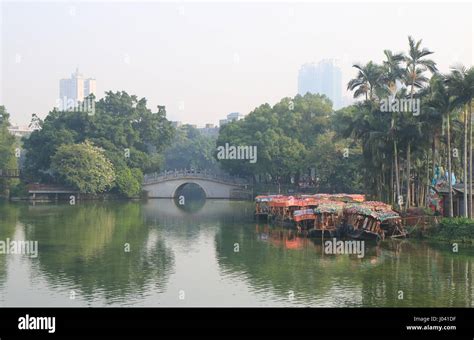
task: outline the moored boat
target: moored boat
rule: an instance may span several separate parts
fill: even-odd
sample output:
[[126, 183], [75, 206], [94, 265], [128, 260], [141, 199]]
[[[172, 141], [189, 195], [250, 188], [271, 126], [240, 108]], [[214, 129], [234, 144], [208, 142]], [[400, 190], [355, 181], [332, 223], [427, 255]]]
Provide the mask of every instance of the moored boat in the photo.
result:
[[339, 230], [341, 222], [344, 203], [339, 201], [328, 201], [318, 205], [314, 210], [316, 216], [313, 228], [310, 230], [309, 235], [311, 237], [330, 237], [339, 236], [340, 233]]
[[386, 236], [393, 237], [405, 237], [406, 233], [401, 225], [401, 219], [399, 215], [391, 209], [389, 205], [381, 202], [365, 202], [361, 204], [351, 204], [344, 207], [344, 221], [342, 229], [344, 234], [354, 239], [373, 240], [383, 240]]

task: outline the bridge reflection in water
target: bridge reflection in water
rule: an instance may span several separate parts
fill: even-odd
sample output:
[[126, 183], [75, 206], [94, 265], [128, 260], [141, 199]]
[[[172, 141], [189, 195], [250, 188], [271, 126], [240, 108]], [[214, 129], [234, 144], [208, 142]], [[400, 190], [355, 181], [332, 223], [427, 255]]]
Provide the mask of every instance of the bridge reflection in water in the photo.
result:
[[[358, 306], [416, 307], [453, 306], [472, 307], [474, 300], [474, 247], [460, 245], [459, 253], [453, 253], [450, 244], [430, 244], [413, 240], [404, 240], [400, 242], [383, 242], [378, 246], [367, 244], [364, 258], [347, 255], [326, 255], [320, 240], [309, 240], [292, 230], [253, 222], [253, 202], [208, 199], [196, 204], [192, 199], [187, 201], [194, 208], [184, 208], [174, 199], [158, 199], [145, 202], [85, 202], [72, 206], [65, 204], [43, 204], [36, 205], [0, 203], [0, 240], [11, 239], [37, 240], [39, 249], [38, 258], [19, 256], [0, 256], [0, 304], [7, 306], [92, 306], [112, 305], [147, 306]], [[70, 290], [76, 291], [76, 300], [70, 300]], [[185, 299], [179, 300], [180, 290], [185, 291]], [[401, 301], [397, 295], [401, 289], [405, 294]]]

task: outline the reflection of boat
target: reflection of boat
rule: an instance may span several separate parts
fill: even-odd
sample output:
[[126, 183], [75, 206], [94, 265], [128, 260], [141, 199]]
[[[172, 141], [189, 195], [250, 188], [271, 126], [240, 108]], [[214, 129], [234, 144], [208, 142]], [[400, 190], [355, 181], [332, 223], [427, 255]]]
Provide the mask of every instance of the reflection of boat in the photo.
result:
[[295, 238], [289, 238], [285, 239], [284, 246], [287, 249], [301, 249], [303, 248], [305, 244], [304, 239], [297, 237], [293, 237]]

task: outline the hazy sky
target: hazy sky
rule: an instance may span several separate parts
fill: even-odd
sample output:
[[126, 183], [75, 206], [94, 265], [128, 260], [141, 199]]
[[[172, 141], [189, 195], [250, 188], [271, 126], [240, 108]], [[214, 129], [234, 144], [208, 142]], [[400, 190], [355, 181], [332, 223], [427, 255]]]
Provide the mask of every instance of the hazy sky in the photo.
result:
[[0, 52], [0, 105], [5, 105], [12, 116], [13, 123], [27, 124], [33, 112], [44, 117], [59, 97], [59, 78], [68, 78], [77, 66], [85, 77], [96, 77], [98, 98], [109, 90], [122, 90], [148, 99], [149, 106], [155, 111], [156, 105], [166, 105], [169, 119], [197, 124], [216, 123], [230, 112], [236, 111], [246, 114], [262, 103], [274, 104], [283, 97], [296, 95], [297, 89], [297, 73], [303, 63], [329, 58], [339, 58], [345, 84], [356, 73], [350, 66], [355, 62], [382, 61], [384, 48], [404, 52], [407, 48], [407, 36], [412, 35], [435, 53], [433, 57], [443, 72], [456, 63], [473, 65], [473, 8], [471, 3], [363, 3], [247, 3], [131, 2], [103, 3], [94, 1], [73, 3], [53, 2], [5, 2], [0, 0], [1, 21]]

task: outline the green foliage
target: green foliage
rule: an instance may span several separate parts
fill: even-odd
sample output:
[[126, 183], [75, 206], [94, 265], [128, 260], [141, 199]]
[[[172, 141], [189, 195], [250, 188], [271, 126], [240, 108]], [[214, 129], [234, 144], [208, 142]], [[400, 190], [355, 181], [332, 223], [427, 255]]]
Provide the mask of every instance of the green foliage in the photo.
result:
[[217, 168], [217, 163], [214, 157], [215, 145], [215, 138], [201, 134], [201, 132], [195, 128], [189, 125], [185, 125], [177, 129], [175, 136], [170, 145], [164, 152], [165, 164], [165, 168], [169, 170], [176, 169], [192, 168], [199, 169], [207, 169], [211, 170]]
[[[221, 160], [220, 163], [224, 169], [234, 174], [252, 176], [256, 179], [271, 178], [268, 189], [278, 181], [277, 187], [284, 188], [291, 184], [291, 177], [297, 184], [301, 176], [309, 174], [311, 168], [315, 169], [318, 191], [332, 192], [341, 191], [360, 191], [362, 180], [359, 169], [361, 158], [360, 148], [354, 140], [337, 135], [334, 131], [342, 128], [343, 120], [339, 121], [335, 120], [331, 102], [323, 95], [309, 93], [304, 96], [297, 95], [293, 98], [284, 98], [278, 103], [272, 107], [267, 104], [261, 105], [242, 120], [225, 125], [221, 130], [216, 145], [238, 145], [257, 146], [257, 161], [254, 165], [247, 160]], [[346, 147], [350, 150], [350, 160], [343, 157], [343, 153]]]
[[474, 242], [474, 220], [468, 218], [462, 217], [456, 217], [452, 218], [443, 218], [440, 223], [438, 227], [433, 229], [430, 235], [433, 239], [434, 238], [450, 241], [454, 241], [455, 240], [469, 242]]
[[52, 158], [51, 167], [54, 172], [58, 174], [59, 178], [65, 183], [78, 190], [82, 193], [87, 193], [94, 194], [103, 192], [111, 188], [115, 179], [115, 173], [112, 163], [106, 158], [101, 149], [87, 141], [80, 144], [65, 144], [59, 147], [56, 153]]
[[[18, 167], [17, 160], [15, 156], [15, 140], [14, 136], [10, 134], [8, 130], [9, 122], [9, 115], [4, 106], [0, 106], [0, 168], [5, 170], [10, 169], [17, 169]], [[14, 185], [17, 180], [12, 179], [0, 178], [0, 197], [9, 195], [10, 186]]]
[[116, 177], [115, 181], [117, 190], [119, 194], [123, 196], [128, 198], [135, 197], [139, 196], [141, 192], [141, 184], [143, 179], [143, 175], [140, 169], [136, 168], [130, 169], [125, 167], [117, 170], [116, 173]]
[[10, 197], [27, 197], [28, 193], [28, 189], [25, 183], [18, 181], [18, 183], [17, 183], [11, 187], [10, 192]]
[[86, 112], [70, 112], [54, 110], [50, 112], [43, 122], [37, 119], [36, 123], [41, 129], [32, 133], [30, 137], [24, 140], [24, 147], [27, 153], [24, 170], [28, 178], [35, 181], [54, 181], [50, 170], [52, 157], [63, 144], [77, 144], [88, 140], [105, 150], [106, 155], [116, 167], [126, 166], [130, 168], [138, 168], [143, 172], [158, 171], [162, 164], [162, 158], [161, 154], [173, 137], [174, 129], [166, 118], [166, 112], [164, 107], [159, 107], [158, 112], [153, 112], [147, 108], [145, 98], [140, 99], [125, 92], [107, 92], [105, 97], [98, 101], [95, 106], [95, 112], [92, 116]]

